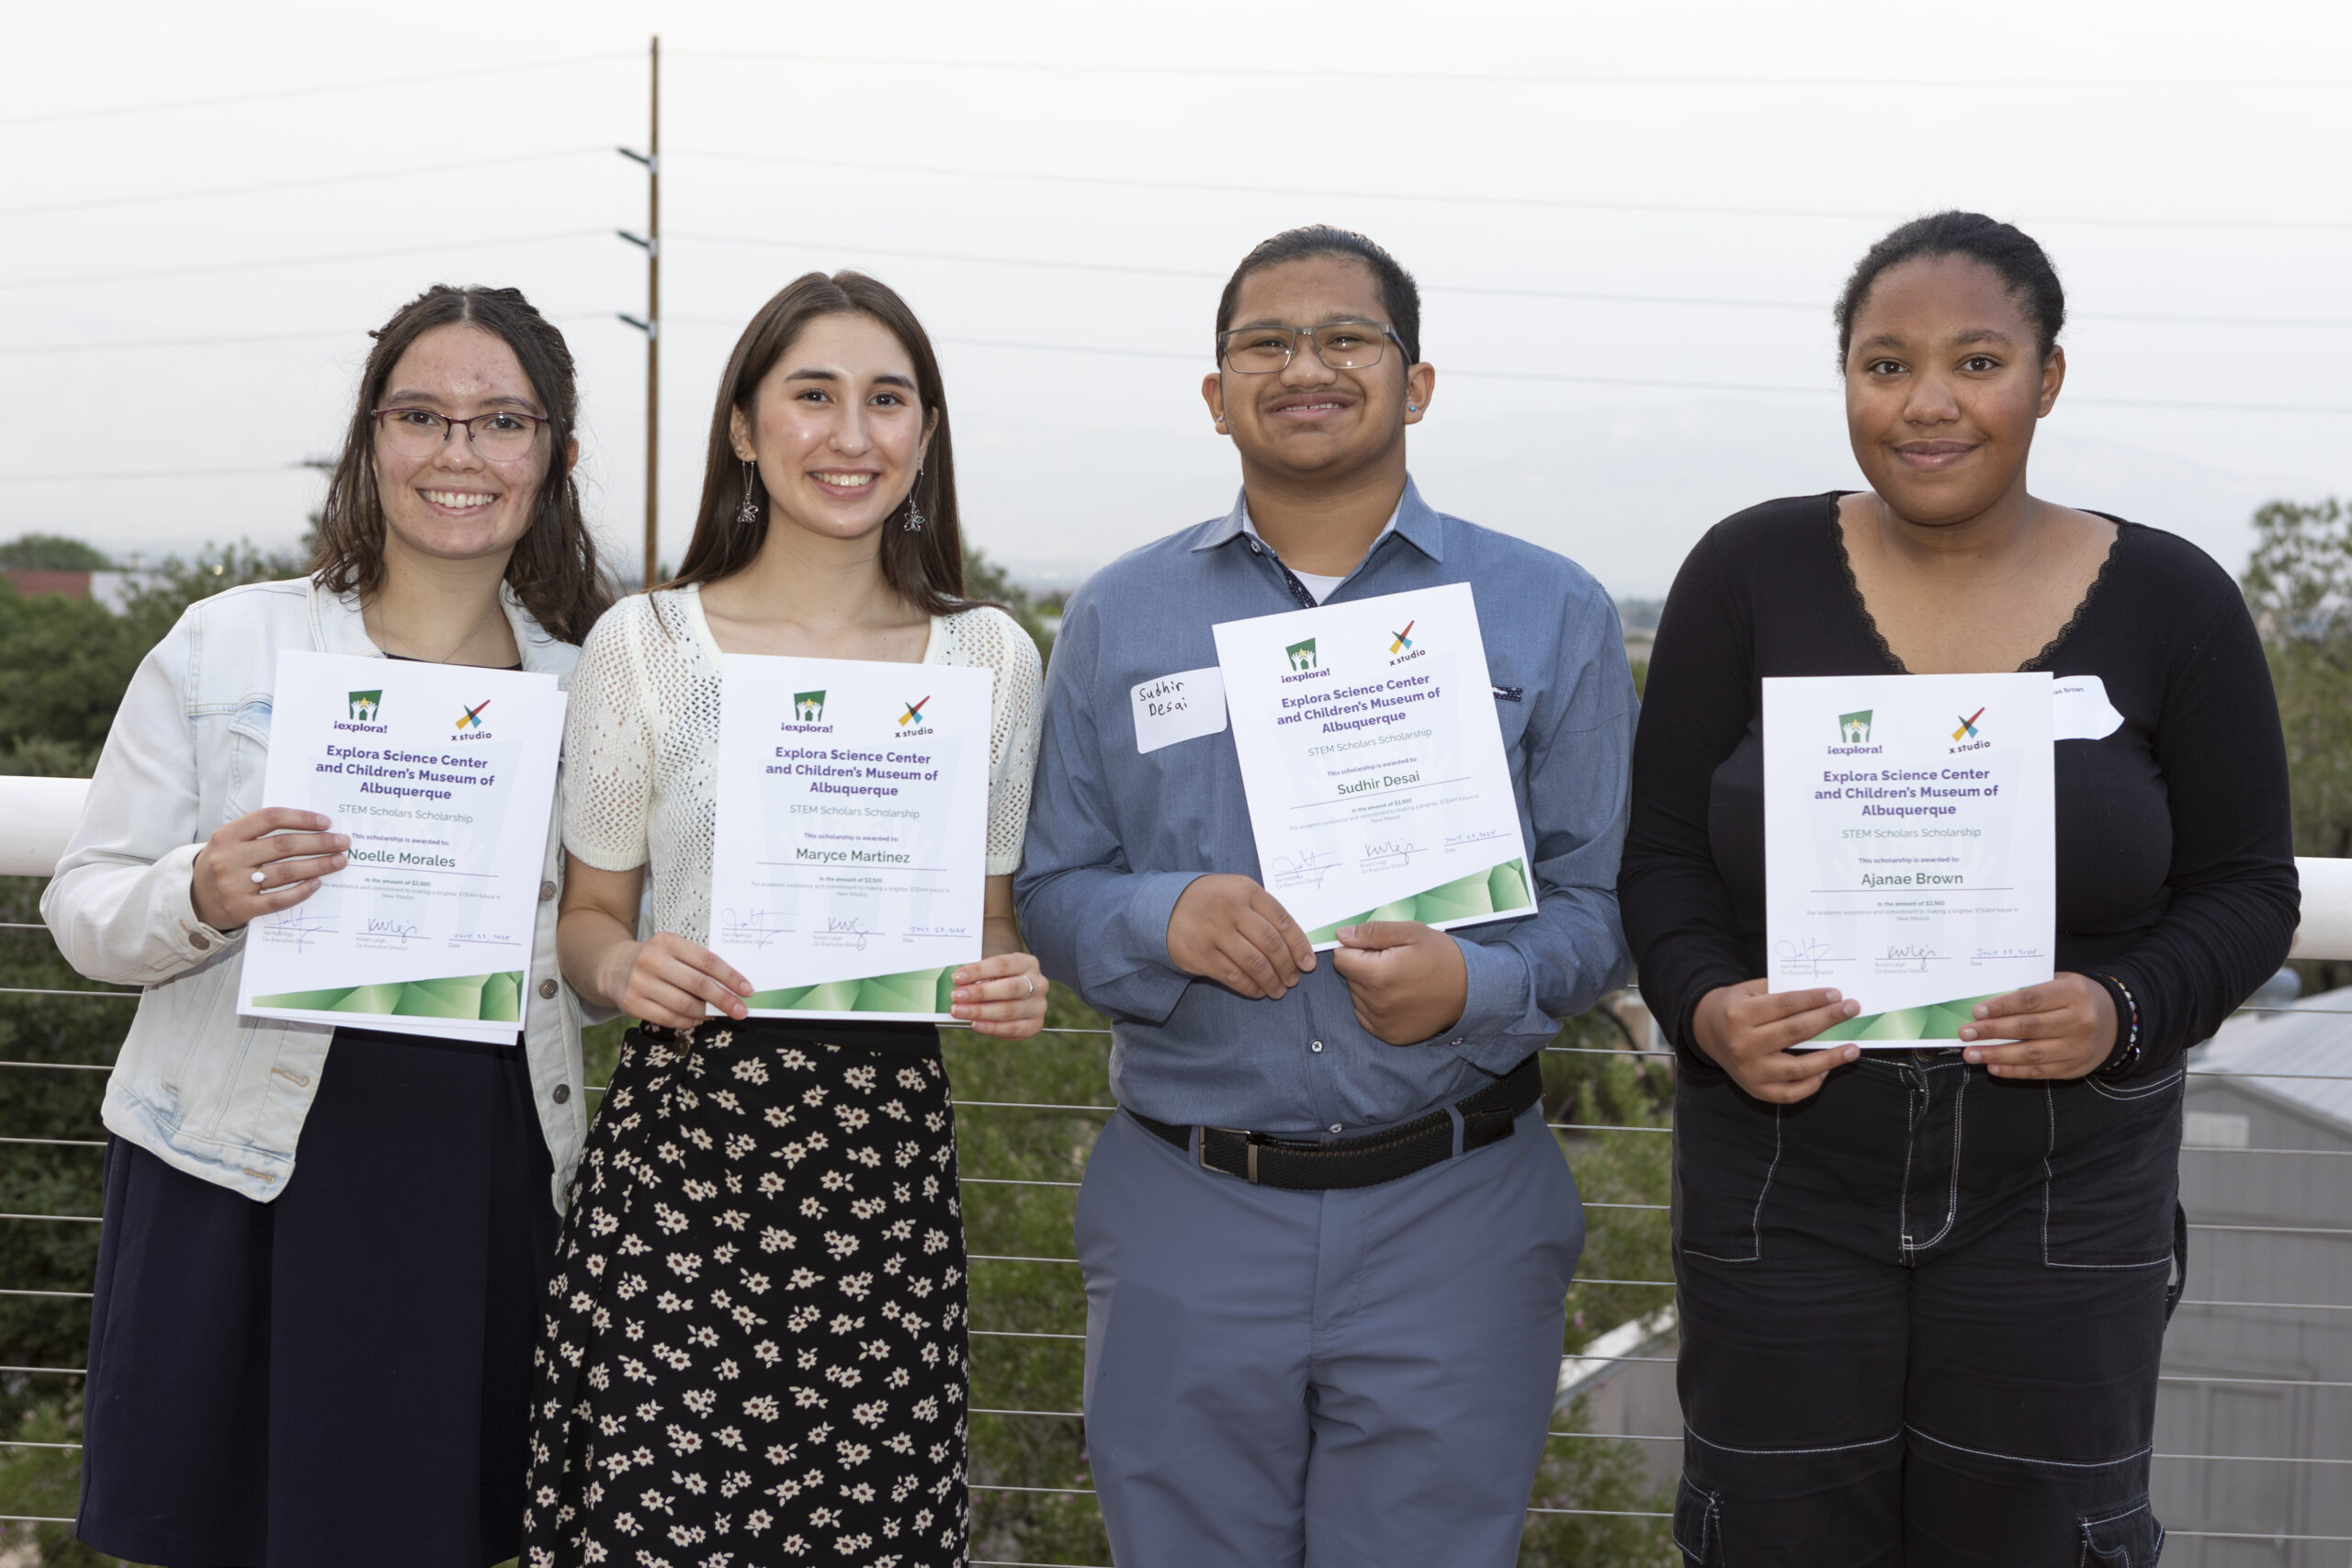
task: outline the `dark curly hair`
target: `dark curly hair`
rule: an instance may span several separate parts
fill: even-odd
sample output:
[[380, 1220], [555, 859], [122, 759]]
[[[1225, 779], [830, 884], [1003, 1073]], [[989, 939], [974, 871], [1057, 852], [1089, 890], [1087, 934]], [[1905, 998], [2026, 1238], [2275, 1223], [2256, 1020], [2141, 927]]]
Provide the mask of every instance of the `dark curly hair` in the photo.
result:
[[553, 637], [577, 645], [613, 600], [612, 588], [602, 569], [568, 457], [576, 427], [579, 403], [573, 359], [562, 335], [516, 289], [435, 285], [404, 305], [372, 336], [375, 341], [359, 380], [358, 396], [318, 525], [313, 577], [330, 592], [370, 594], [382, 585], [386, 525], [374, 457], [376, 427], [373, 415], [402, 355], [424, 334], [440, 326], [464, 323], [494, 335], [511, 348], [546, 413], [550, 461], [533, 502], [530, 521], [509, 559], [503, 579], [536, 621]]
[[1854, 321], [1877, 280], [1887, 270], [1912, 258], [1959, 255], [1981, 261], [2001, 275], [2014, 299], [2036, 323], [2041, 355], [2047, 360], [2064, 324], [2065, 299], [2056, 270], [2041, 245], [2019, 229], [1980, 213], [1949, 209], [1908, 221], [1880, 239], [1854, 267], [1834, 308], [1841, 372], [1850, 347]]

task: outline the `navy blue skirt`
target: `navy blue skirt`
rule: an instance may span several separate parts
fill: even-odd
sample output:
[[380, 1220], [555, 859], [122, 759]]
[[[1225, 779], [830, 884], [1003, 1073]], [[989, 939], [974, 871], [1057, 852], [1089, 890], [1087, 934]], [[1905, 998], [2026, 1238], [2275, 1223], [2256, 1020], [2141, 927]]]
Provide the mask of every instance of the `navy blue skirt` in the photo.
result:
[[110, 1138], [85, 1398], [80, 1540], [101, 1551], [166, 1568], [482, 1568], [516, 1555], [520, 1536], [537, 1303], [557, 1234], [550, 1167], [521, 1049], [339, 1029], [332, 1043], [285, 1191], [266, 1204], [175, 1170], [139, 1146]]

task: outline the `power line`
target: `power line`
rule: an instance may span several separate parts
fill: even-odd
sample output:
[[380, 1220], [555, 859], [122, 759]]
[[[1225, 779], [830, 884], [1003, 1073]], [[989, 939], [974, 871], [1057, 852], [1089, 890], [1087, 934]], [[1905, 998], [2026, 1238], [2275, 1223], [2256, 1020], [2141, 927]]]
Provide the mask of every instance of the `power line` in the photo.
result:
[[1428, 71], [1390, 68], [1303, 70], [1282, 66], [1139, 64], [1113, 62], [1069, 62], [863, 56], [760, 51], [673, 51], [673, 54], [697, 59], [846, 67], [1026, 72], [1065, 75], [1139, 75], [1351, 81], [1390, 80], [1416, 83], [1507, 84], [1582, 86], [1819, 88], [1956, 88], [2173, 90], [2197, 88], [2230, 90], [2331, 89], [2352, 85], [2352, 78], [1905, 77], [1804, 77]]
[[484, 168], [551, 161], [609, 152], [609, 147], [601, 146], [469, 159], [460, 162], [339, 174], [291, 180], [172, 191], [0, 209], [1, 219], [296, 190], [427, 175], [469, 172]]
[[[671, 235], [672, 240], [695, 243], [865, 254], [910, 259], [1127, 276], [1162, 276], [1190, 280], [1222, 281], [1227, 274], [1206, 270], [1042, 257], [1020, 257], [825, 241], [691, 233]], [[1555, 299], [1574, 302], [1785, 310], [1827, 315], [1827, 302], [1695, 296], [1665, 296], [1600, 291], [1422, 282], [1423, 293]], [[2297, 328], [2352, 328], [2352, 318], [2243, 317], [2079, 310], [2072, 312], [2073, 319], [2161, 324]]]
[[93, 341], [41, 344], [0, 345], [0, 355], [9, 357], [54, 354], [216, 347], [353, 338], [359, 334], [349, 328], [269, 333], [247, 333], [197, 337]]
[[606, 228], [560, 231], [488, 240], [389, 248], [321, 255], [204, 264], [108, 274], [72, 275], [20, 279], [0, 279], [0, 291], [52, 287], [104, 284], [292, 268], [464, 251], [502, 248], [610, 235]]
[[0, 482], [17, 483], [135, 480], [175, 480], [309, 472], [308, 465], [297, 463], [267, 466], [165, 470], [112, 471], [92, 471], [67, 473], [0, 473]]
[[616, 52], [328, 85], [271, 89], [207, 97], [55, 111], [0, 118], [0, 128], [81, 121], [368, 91], [492, 75], [556, 69], [634, 58], [628, 54]]
[[[1206, 193], [1230, 197], [1270, 197], [1642, 213], [1657, 215], [1792, 219], [1880, 222], [1916, 216], [1916, 211], [1788, 207], [1779, 208], [1438, 192], [1354, 190], [1300, 186], [1233, 185], [1220, 182], [1007, 170], [832, 159], [718, 150], [682, 150], [672, 156], [926, 176]], [[2036, 223], [2098, 227], [2323, 231], [2352, 231], [2352, 220], [2288, 220], [2117, 217], [2037, 215], [2018, 220]]]

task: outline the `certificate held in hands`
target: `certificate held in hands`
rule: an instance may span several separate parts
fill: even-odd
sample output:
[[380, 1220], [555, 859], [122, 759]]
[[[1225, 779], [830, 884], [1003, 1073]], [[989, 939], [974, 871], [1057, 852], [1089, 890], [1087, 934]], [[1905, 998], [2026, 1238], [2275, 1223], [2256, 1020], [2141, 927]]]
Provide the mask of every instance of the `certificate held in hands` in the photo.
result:
[[2052, 978], [2055, 928], [2052, 679], [2048, 673], [1773, 678], [1762, 681], [1769, 987], [1775, 992], [1835, 986], [1862, 1011], [1812, 1041], [1883, 1047], [1955, 1046], [1978, 1001]]
[[266, 805], [318, 812], [350, 839], [347, 864], [302, 902], [252, 922], [240, 979], [239, 1010], [249, 1015], [511, 1043], [523, 1021], [560, 740], [562, 700], [554, 675], [288, 650], [279, 655], [263, 797]]
[[954, 969], [981, 958], [994, 674], [987, 669], [729, 654], [723, 659], [710, 946], [756, 987], [745, 1005], [753, 1015], [959, 1023], [949, 1012]]
[[1408, 920], [1445, 929], [1533, 914], [1537, 907], [1471, 587], [1454, 584], [1217, 625], [1214, 631], [1263, 883], [1321, 950], [1337, 946], [1337, 929], [1372, 920]]

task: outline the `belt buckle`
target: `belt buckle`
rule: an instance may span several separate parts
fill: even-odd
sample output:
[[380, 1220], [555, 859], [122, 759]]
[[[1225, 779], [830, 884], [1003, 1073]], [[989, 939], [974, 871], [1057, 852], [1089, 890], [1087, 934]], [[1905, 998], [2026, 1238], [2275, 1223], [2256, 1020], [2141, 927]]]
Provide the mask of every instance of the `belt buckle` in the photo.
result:
[[1245, 1130], [1205, 1126], [1202, 1127], [1197, 1159], [1203, 1169], [1215, 1171], [1216, 1168], [1210, 1166], [1206, 1160], [1207, 1138], [1211, 1133], [1220, 1133], [1240, 1138], [1244, 1141], [1246, 1177], [1250, 1185], [1260, 1184], [1258, 1167], [1259, 1134]]

